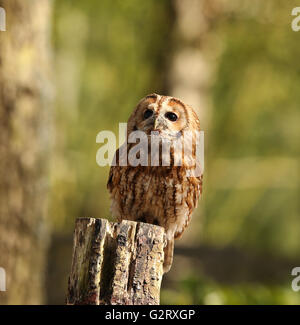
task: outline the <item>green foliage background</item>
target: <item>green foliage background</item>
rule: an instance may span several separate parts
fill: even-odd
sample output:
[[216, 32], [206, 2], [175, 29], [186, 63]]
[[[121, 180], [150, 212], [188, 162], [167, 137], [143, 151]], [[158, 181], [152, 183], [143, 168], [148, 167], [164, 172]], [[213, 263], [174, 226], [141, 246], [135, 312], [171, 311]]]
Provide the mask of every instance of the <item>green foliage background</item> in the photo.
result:
[[[213, 104], [211, 124], [203, 127], [210, 141], [206, 143], [204, 194], [201, 203], [201, 208], [194, 217], [193, 224], [200, 236], [194, 245], [210, 245], [217, 248], [234, 247], [259, 254], [270, 254], [279, 258], [296, 258], [300, 248], [299, 177], [300, 109], [300, 52], [299, 42], [300, 34], [291, 30], [291, 9], [298, 5], [293, 1], [272, 1], [256, 2], [242, 1], [244, 9], [230, 14], [225, 14], [215, 22], [211, 36], [217, 38], [222, 45], [213, 87], [210, 94]], [[51, 180], [51, 224], [55, 234], [66, 236], [72, 233], [75, 217], [82, 216], [109, 217], [109, 202], [106, 184], [108, 169], [97, 166], [95, 159], [97, 149], [96, 134], [103, 129], [118, 132], [118, 122], [125, 122], [138, 100], [150, 92], [168, 93], [167, 73], [173, 49], [185, 45], [176, 43], [174, 2], [170, 0], [159, 1], [155, 0], [139, 1], [104, 0], [98, 1], [61, 0], [55, 2], [53, 42], [55, 46], [54, 56], [57, 91], [55, 117], [55, 133]], [[178, 264], [181, 269], [178, 281], [169, 283], [162, 291], [162, 303], [187, 304], [300, 304], [300, 295], [290, 289], [291, 274], [284, 274], [280, 283], [255, 282], [228, 284], [219, 282], [195, 267]], [[61, 263], [69, 262], [68, 258], [63, 256]], [[198, 222], [197, 214], [203, 218]]]

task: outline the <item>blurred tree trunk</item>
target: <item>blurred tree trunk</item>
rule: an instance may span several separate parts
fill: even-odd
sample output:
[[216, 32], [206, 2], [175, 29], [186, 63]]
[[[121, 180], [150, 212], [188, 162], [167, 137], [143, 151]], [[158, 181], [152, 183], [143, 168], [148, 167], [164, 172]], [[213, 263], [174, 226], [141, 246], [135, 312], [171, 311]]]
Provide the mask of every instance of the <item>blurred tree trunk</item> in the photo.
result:
[[49, 44], [51, 5], [50, 0], [0, 0], [0, 6], [6, 10], [6, 32], [0, 32], [0, 266], [6, 270], [6, 292], [0, 292], [0, 304], [38, 304], [43, 303], [44, 277], [48, 236], [45, 220], [47, 204], [47, 162], [49, 146], [50, 122], [50, 108], [52, 90], [49, 80], [50, 73]]
[[[218, 63], [217, 59], [220, 54], [222, 48], [219, 43], [220, 41], [215, 37], [214, 30], [218, 21], [224, 13], [224, 9], [220, 0], [175, 0], [173, 3], [176, 17], [175, 21], [173, 43], [173, 55], [168, 73], [168, 81], [169, 93], [173, 96], [180, 98], [186, 103], [191, 105], [196, 111], [200, 120], [201, 129], [205, 132], [205, 144], [209, 142], [208, 135], [209, 133], [212, 107], [211, 90]], [[184, 235], [184, 243], [190, 245], [199, 238], [199, 228], [195, 225], [203, 222], [203, 216], [197, 216], [193, 221], [194, 226], [187, 229], [188, 235]], [[202, 214], [201, 211], [202, 204], [200, 202], [197, 214]]]
[[173, 40], [174, 44], [173, 58], [169, 71], [169, 86], [170, 90], [173, 95], [183, 99], [186, 103], [191, 104], [197, 111], [202, 126], [206, 131], [210, 120], [211, 110], [211, 96], [210, 92], [217, 63], [217, 58], [220, 53], [220, 46], [214, 36], [214, 30], [217, 20], [223, 15], [223, 8], [220, 0], [174, 0], [174, 10], [176, 14], [175, 29], [176, 39]]

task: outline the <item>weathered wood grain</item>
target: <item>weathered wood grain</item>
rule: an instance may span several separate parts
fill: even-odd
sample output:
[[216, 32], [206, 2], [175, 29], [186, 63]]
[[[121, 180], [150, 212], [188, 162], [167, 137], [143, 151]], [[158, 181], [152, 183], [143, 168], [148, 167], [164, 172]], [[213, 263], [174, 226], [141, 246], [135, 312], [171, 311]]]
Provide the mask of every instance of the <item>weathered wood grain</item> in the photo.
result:
[[85, 218], [78, 218], [75, 224], [73, 256], [67, 296], [67, 304], [101, 304], [152, 305], [159, 304], [160, 292], [163, 270], [164, 228], [154, 225], [124, 220], [120, 223], [109, 222], [105, 219]]

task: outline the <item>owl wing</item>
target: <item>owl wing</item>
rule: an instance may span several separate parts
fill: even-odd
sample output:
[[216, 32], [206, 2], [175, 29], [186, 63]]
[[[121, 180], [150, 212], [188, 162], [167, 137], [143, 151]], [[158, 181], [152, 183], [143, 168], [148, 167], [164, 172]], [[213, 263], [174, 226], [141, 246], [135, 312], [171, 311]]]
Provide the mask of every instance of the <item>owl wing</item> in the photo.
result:
[[113, 186], [113, 177], [115, 169], [115, 166], [111, 166], [109, 173], [109, 177], [107, 183], [107, 189], [110, 191], [108, 192], [112, 192]]
[[116, 175], [119, 171], [119, 154], [120, 148], [118, 148], [115, 153], [114, 156], [112, 164], [110, 169], [109, 174], [107, 185], [108, 190], [111, 192], [114, 187], [115, 183], [113, 180], [115, 174]]
[[113, 178], [114, 175], [116, 174], [117, 170], [118, 163], [119, 149], [117, 149], [114, 156], [113, 161], [114, 162], [116, 162], [116, 165], [112, 164], [112, 166], [110, 168], [108, 180], [107, 185], [107, 187], [110, 193], [111, 193], [114, 187]]
[[164, 249], [164, 257], [163, 268], [163, 272], [166, 273], [170, 271], [173, 262], [174, 248], [174, 238], [170, 239], [167, 239], [167, 241], [166, 245]]

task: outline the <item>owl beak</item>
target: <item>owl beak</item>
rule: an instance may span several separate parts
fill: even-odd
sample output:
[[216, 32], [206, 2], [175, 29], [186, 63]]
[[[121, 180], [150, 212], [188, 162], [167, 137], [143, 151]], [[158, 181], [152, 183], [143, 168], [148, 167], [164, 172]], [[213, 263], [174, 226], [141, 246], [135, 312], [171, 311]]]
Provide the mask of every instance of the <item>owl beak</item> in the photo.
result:
[[157, 130], [159, 125], [159, 123], [158, 119], [155, 119], [154, 122], [154, 130]]
[[160, 131], [160, 130], [162, 127], [162, 122], [159, 117], [157, 118], [155, 118], [154, 123], [153, 130], [156, 131]]

